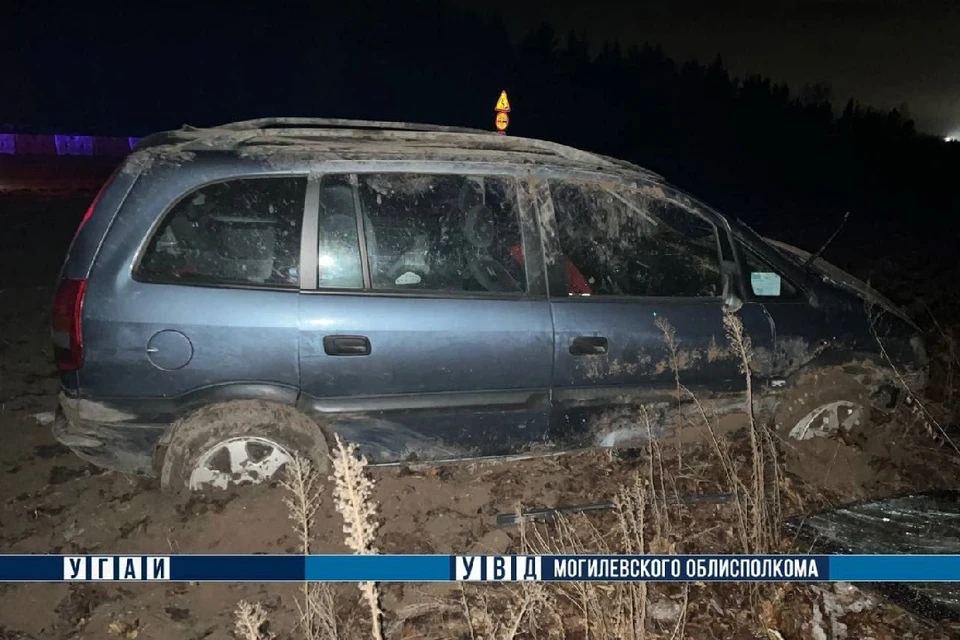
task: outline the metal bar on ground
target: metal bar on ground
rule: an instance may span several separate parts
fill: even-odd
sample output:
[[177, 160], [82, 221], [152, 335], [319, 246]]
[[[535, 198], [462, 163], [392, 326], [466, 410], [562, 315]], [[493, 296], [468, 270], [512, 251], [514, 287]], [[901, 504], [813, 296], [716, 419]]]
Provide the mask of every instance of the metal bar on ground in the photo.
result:
[[[526, 510], [519, 513], [501, 513], [496, 515], [496, 527], [501, 527], [517, 525], [521, 520], [525, 522], [544, 522], [555, 521], [562, 515], [595, 511], [613, 510], [616, 506], [611, 502], [564, 506], [555, 508], [543, 508]], [[733, 502], [734, 498], [733, 493], [723, 493], [719, 494], [691, 494], [680, 496], [670, 496], [666, 498], [666, 503], [671, 505], [716, 504], [724, 504]]]

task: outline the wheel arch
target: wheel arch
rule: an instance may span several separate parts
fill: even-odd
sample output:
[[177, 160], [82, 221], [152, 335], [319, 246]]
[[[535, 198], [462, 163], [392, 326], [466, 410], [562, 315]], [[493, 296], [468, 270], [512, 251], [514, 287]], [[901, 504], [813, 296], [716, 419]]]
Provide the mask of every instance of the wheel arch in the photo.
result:
[[895, 382], [897, 372], [879, 353], [867, 351], [849, 350], [836, 350], [822, 353], [805, 363], [789, 374], [785, 380], [785, 388], [797, 387], [812, 375], [819, 375], [827, 371], [835, 371], [851, 377], [872, 391], [875, 392]]
[[798, 418], [821, 405], [835, 404], [841, 401], [858, 405], [868, 412], [872, 409], [885, 411], [894, 404], [898, 396], [895, 371], [880, 354], [865, 351], [839, 350], [819, 355], [787, 376], [786, 383], [776, 396], [773, 413], [778, 430], [793, 429]]

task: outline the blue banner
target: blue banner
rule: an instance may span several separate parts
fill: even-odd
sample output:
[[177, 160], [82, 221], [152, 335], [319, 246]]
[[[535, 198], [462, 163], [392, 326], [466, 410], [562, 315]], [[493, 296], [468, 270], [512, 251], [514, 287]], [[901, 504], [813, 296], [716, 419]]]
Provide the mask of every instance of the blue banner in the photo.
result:
[[232, 582], [395, 582], [462, 581], [485, 582], [530, 581], [644, 581], [648, 582], [703, 581], [823, 582], [828, 581], [869, 582], [960, 582], [960, 555], [655, 555], [637, 556], [615, 555], [373, 555], [367, 556], [345, 555], [99, 555], [0, 555], [0, 582], [159, 581]]
[[738, 556], [712, 555], [565, 555], [561, 556], [455, 556], [453, 578], [457, 581], [646, 581], [655, 582], [700, 581], [790, 581], [824, 581], [830, 579], [829, 556], [742, 555]]
[[831, 578], [836, 581], [857, 582], [955, 582], [960, 581], [960, 555], [885, 555], [881, 556], [861, 555], [837, 555], [829, 557]]

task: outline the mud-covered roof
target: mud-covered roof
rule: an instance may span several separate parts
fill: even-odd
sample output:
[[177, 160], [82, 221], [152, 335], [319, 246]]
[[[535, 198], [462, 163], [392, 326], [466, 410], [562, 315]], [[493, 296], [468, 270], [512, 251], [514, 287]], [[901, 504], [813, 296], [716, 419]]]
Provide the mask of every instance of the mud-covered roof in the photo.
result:
[[235, 152], [241, 155], [308, 155], [319, 160], [358, 160], [407, 159], [524, 164], [543, 164], [586, 170], [594, 170], [660, 182], [664, 181], [659, 175], [627, 162], [544, 140], [502, 135], [482, 130], [422, 124], [332, 119], [289, 118], [264, 118], [204, 128], [185, 126], [180, 129], [153, 134], [142, 139], [136, 148], [137, 152], [158, 153]]

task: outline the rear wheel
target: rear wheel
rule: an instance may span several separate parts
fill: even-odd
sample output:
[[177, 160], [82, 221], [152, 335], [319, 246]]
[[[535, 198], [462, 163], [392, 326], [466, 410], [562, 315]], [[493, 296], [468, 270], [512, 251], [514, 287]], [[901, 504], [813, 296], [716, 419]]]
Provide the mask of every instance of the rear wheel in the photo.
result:
[[274, 479], [297, 454], [304, 456], [325, 474], [329, 464], [327, 444], [319, 425], [292, 407], [264, 402], [243, 400], [223, 403], [201, 409], [175, 426], [161, 466], [161, 484], [164, 489], [188, 489], [194, 491], [228, 488], [245, 484], [259, 484]]

